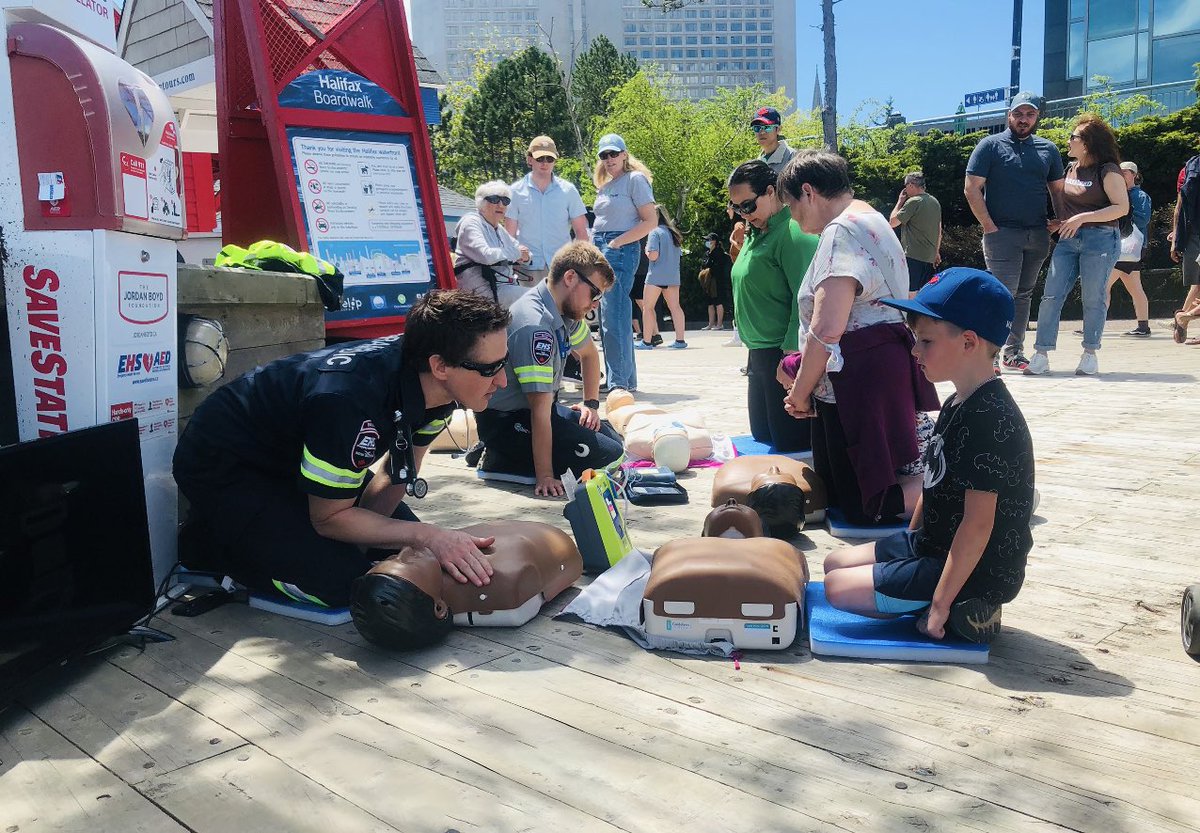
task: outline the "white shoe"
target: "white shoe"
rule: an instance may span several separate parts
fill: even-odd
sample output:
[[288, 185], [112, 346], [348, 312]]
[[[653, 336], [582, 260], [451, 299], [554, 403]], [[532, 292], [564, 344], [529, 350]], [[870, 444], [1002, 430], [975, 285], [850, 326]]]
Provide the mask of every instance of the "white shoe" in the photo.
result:
[[1049, 363], [1047, 353], [1036, 352], [1030, 360], [1028, 366], [1022, 371], [1026, 375], [1041, 375], [1046, 374], [1049, 370]]
[[1078, 376], [1095, 375], [1098, 373], [1098, 360], [1095, 352], [1084, 352], [1081, 357], [1075, 372]]

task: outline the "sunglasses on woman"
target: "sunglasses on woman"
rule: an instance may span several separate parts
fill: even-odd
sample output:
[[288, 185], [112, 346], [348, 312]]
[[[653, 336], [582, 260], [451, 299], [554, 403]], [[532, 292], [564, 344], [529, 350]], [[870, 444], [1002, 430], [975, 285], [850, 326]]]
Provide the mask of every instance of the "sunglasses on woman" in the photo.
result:
[[485, 378], [490, 378], [495, 376], [505, 367], [509, 360], [507, 353], [506, 356], [494, 362], [484, 364], [466, 360], [459, 362], [459, 366], [463, 368], [474, 372]]
[[607, 160], [619, 156], [621, 152], [619, 151], [607, 150], [609, 151], [603, 151], [598, 154], [600, 160]]
[[743, 202], [735, 204], [731, 201], [728, 205], [731, 210], [740, 215], [747, 216], [756, 212], [758, 200], [762, 195], [758, 194], [752, 198]]
[[511, 203], [510, 197], [499, 195], [489, 195], [482, 198], [487, 202], [494, 205], [497, 204], [507, 206]]

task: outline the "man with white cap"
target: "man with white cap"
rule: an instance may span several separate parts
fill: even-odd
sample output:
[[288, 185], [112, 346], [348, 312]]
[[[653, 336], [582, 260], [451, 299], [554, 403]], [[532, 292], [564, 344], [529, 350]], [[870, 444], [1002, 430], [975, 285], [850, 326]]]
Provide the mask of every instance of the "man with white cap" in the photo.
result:
[[554, 253], [572, 240], [572, 232], [576, 240], [589, 241], [585, 207], [577, 189], [573, 184], [553, 174], [559, 154], [554, 140], [548, 136], [538, 136], [532, 140], [527, 150], [526, 161], [530, 168], [530, 173], [511, 184], [512, 203], [504, 221], [508, 232], [530, 251], [531, 261], [519, 270], [519, 278], [524, 286], [532, 286], [547, 276]]
[[1056, 209], [1062, 192], [1065, 174], [1060, 152], [1052, 142], [1035, 135], [1042, 101], [1031, 92], [1019, 92], [1010, 102], [1008, 114], [1008, 130], [984, 137], [971, 154], [966, 171], [964, 191], [972, 212], [982, 226], [984, 257], [988, 270], [1004, 284], [1014, 296], [1015, 314], [1010, 335], [1002, 351], [1001, 363], [1009, 369], [1022, 371], [1030, 364], [1022, 352], [1028, 322], [1032, 294], [1040, 271], [1050, 251], [1050, 232], [1057, 228], [1057, 221], [1048, 221], [1047, 200], [1052, 199]]

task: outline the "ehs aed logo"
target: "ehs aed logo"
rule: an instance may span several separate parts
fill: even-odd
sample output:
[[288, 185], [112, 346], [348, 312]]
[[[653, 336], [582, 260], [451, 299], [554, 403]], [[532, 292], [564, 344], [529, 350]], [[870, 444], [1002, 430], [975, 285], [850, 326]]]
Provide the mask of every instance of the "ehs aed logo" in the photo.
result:
[[171, 351], [160, 351], [151, 353], [120, 354], [117, 365], [117, 378], [127, 378], [131, 377], [153, 375], [169, 371], [171, 367]]

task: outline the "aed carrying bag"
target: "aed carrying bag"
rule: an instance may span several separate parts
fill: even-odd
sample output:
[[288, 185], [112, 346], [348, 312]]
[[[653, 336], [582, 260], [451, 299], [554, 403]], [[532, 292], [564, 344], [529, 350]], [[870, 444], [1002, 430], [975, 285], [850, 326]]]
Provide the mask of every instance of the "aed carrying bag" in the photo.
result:
[[601, 574], [634, 550], [626, 527], [622, 501], [618, 487], [610, 475], [603, 471], [595, 471], [587, 480], [577, 481], [569, 470], [563, 477], [569, 500], [563, 511], [564, 517], [570, 522], [577, 546], [582, 556], [584, 574]]

